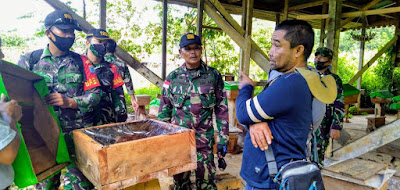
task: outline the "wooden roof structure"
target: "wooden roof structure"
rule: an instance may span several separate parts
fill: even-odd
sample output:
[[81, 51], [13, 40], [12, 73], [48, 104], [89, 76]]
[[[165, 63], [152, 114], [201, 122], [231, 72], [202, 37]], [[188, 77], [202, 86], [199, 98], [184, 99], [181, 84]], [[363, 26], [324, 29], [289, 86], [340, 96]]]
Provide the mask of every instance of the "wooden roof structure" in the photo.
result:
[[[328, 19], [328, 10], [329, 0], [254, 0], [253, 17], [276, 22], [278, 16], [280, 21], [285, 19], [285, 12], [287, 15], [288, 19], [299, 19], [306, 20], [316, 29], [321, 29], [321, 19]], [[396, 25], [398, 21], [398, 12], [400, 12], [400, 6], [396, 0], [343, 0], [342, 5], [342, 20], [341, 29], [342, 31], [352, 29], [361, 29], [362, 23], [360, 18], [364, 15], [367, 17], [367, 28], [372, 28], [386, 26]], [[223, 5], [228, 12], [232, 14], [242, 14], [242, 0], [220, 0], [219, 2]], [[197, 0], [168, 0], [168, 3], [177, 4], [192, 7], [197, 7]], [[287, 2], [288, 6], [285, 6], [285, 2]]]

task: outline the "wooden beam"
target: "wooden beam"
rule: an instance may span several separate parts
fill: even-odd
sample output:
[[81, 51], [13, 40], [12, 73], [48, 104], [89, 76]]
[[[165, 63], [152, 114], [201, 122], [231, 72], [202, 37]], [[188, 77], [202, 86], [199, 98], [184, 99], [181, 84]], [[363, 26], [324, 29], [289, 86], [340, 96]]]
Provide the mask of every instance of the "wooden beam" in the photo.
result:
[[[155, 74], [149, 69], [141, 64], [137, 59], [132, 57], [129, 53], [126, 52], [118, 46], [117, 46], [115, 54], [123, 61], [152, 83], [160, 88], [162, 88], [163, 82], [163, 80]], [[78, 22], [82, 30], [86, 33], [91, 29], [94, 28], [91, 24], [78, 15], [73, 11], [66, 5], [60, 1], [58, 0], [43, 0], [46, 2], [55, 9], [61, 9], [66, 11], [72, 15], [74, 19]]]
[[[213, 18], [213, 19], [239, 46], [239, 47], [243, 47], [244, 39], [244, 30], [233, 18], [225, 9], [219, 2], [218, 0], [205, 0], [205, 9], [208, 15]], [[269, 62], [269, 58], [253, 40], [251, 40], [251, 57], [255, 62], [261, 68], [266, 72], [269, 72], [270, 67]], [[206, 5], [208, 5], [208, 12], [206, 9]], [[238, 38], [236, 35], [242, 36]], [[215, 19], [218, 19], [218, 24], [217, 22]], [[219, 12], [220, 14], [216, 13]]]
[[288, 11], [294, 11], [303, 9], [311, 7], [319, 6], [323, 4], [329, 2], [326, 0], [319, 0], [321, 1], [317, 1], [309, 3], [302, 4], [294, 6], [288, 8]]
[[330, 22], [328, 23], [327, 42], [327, 47], [331, 49], [333, 51], [332, 66], [332, 72], [336, 74], [337, 68], [338, 56], [338, 52], [340, 33], [340, 16], [342, 9], [342, 0], [329, 0], [329, 10], [328, 8]]
[[337, 150], [332, 153], [334, 157], [330, 158], [325, 158], [325, 162], [324, 166], [326, 167], [349, 159], [355, 158], [368, 152], [376, 149], [396, 140], [400, 139], [400, 120], [396, 120], [386, 125], [382, 126], [376, 130], [360, 138], [349, 144], [344, 146]]
[[208, 29], [213, 30], [222, 31], [222, 29], [217, 27], [203, 25], [204, 30], [205, 29]]
[[360, 71], [358, 71], [348, 83], [348, 84], [352, 85], [369, 67], [381, 56], [381, 55], [395, 43], [397, 39], [397, 38], [396, 34], [384, 47], [380, 50], [379, 51], [371, 60], [366, 63]]
[[[244, 47], [244, 39], [243, 35], [244, 33], [243, 28], [239, 27], [243, 33], [239, 33], [231, 24], [227, 22], [227, 20], [219, 14], [217, 12], [216, 8], [207, 0], [204, 7], [206, 12], [220, 27], [225, 33], [229, 35], [234, 42], [240, 47]], [[270, 66], [269, 62], [269, 58], [265, 55], [265, 53], [257, 49], [258, 48], [260, 49], [254, 41], [252, 41], [251, 52], [251, 57], [256, 63], [262, 69], [266, 72], [269, 72]]]
[[250, 65], [251, 49], [252, 41], [251, 36], [252, 30], [252, 26], [253, 10], [254, 0], [246, 0], [246, 22], [245, 20], [246, 25], [245, 26], [244, 45], [242, 49], [241, 59], [239, 67], [239, 69], [245, 73], [247, 75], [249, 75]]
[[100, 0], [99, 11], [99, 22], [100, 28], [105, 30], [106, 28], [106, 1], [108, 0]]
[[[359, 11], [343, 13], [342, 12], [341, 17], [358, 17], [364, 15], [366, 16], [371, 15], [376, 15], [393, 13], [400, 12], [400, 7], [390, 7], [392, 8], [379, 9], [373, 10]], [[299, 15], [298, 14], [297, 19], [307, 20], [324, 19], [325, 19], [329, 17], [327, 14], [318, 14], [314, 15]]]

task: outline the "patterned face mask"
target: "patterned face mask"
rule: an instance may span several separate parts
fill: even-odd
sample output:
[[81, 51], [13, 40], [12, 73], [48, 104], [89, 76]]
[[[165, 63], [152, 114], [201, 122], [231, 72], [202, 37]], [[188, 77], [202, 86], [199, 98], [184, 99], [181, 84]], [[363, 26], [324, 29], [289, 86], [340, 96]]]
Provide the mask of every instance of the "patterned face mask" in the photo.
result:
[[89, 48], [96, 57], [102, 58], [106, 53], [106, 48], [104, 44], [90, 44]]

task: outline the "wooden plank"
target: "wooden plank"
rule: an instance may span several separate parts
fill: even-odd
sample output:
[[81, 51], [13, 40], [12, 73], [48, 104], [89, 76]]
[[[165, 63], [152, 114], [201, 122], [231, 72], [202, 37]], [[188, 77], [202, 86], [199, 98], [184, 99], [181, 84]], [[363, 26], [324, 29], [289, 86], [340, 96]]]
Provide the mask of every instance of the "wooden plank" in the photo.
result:
[[40, 181], [44, 180], [45, 179], [53, 174], [58, 171], [62, 169], [68, 165], [70, 163], [61, 163], [63, 164], [55, 165], [55, 166], [50, 168], [43, 172], [37, 175], [37, 180]]
[[236, 178], [236, 177], [226, 173], [222, 174], [219, 174], [215, 176], [216, 183], [217, 187], [218, 190], [227, 190], [225, 189], [234, 190], [238, 190], [242, 188], [241, 184], [241, 180], [238, 178]]
[[325, 190], [337, 190], [341, 189], [346, 190], [344, 189], [351, 190], [374, 190], [370, 187], [364, 186], [346, 181], [323, 175], [323, 181], [325, 188]]
[[400, 138], [400, 120], [396, 120], [392, 122], [383, 126], [372, 132], [360, 138], [349, 144], [338, 149], [333, 153], [334, 157], [325, 159], [325, 165], [327, 166], [344, 161], [349, 159], [354, 158], [394, 141]]
[[34, 127], [37, 132], [38, 132], [48, 148], [53, 157], [56, 157], [57, 155], [59, 139], [60, 132], [59, 127], [57, 122], [48, 110], [47, 106], [40, 97], [36, 90], [33, 93], [34, 110], [33, 111], [34, 119], [33, 117]]
[[[358, 17], [364, 15], [364, 16], [375, 15], [385, 14], [394, 13], [400, 12], [400, 7], [390, 7], [392, 8], [378, 9], [374, 10], [358, 11], [352, 12], [342, 13], [340, 17]], [[298, 14], [297, 19], [308, 20], [325, 19], [329, 18], [329, 15], [327, 14], [314, 14], [312, 15], [299, 15]]]
[[2, 72], [4, 73], [1, 73], [3, 80], [4, 84], [10, 99], [13, 99], [19, 102], [23, 102], [26, 103], [31, 104], [33, 103], [33, 99], [32, 99], [34, 87], [31, 81], [21, 78], [18, 77], [9, 73]]
[[197, 18], [197, 25], [196, 23], [197, 27], [196, 32], [199, 37], [202, 38], [203, 19], [204, 4], [204, 0], [197, 0], [197, 11], [198, 9]]
[[378, 163], [366, 160], [358, 159], [350, 159], [339, 164], [333, 165], [325, 168], [325, 170], [351, 177], [357, 180], [364, 181], [370, 178], [380, 171], [386, 168], [389, 168], [387, 164]]
[[[191, 150], [190, 146], [186, 146], [189, 141], [191, 146], [195, 146], [195, 142], [190, 139], [189, 133], [178, 134], [165, 136], [158, 136], [150, 138], [142, 139], [130, 142], [120, 143], [111, 145], [107, 150], [108, 171], [110, 172], [107, 182], [110, 183], [116, 182], [122, 179], [126, 179], [132, 176], [141, 176], [145, 174], [162, 170], [168, 168], [191, 162], [192, 161], [191, 157], [185, 154], [181, 154], [181, 152], [190, 152]], [[127, 150], [133, 150], [131, 151], [125, 151]]]
[[376, 61], [380, 56], [396, 42], [397, 38], [397, 36], [394, 36], [390, 41], [386, 43], [384, 47], [379, 50], [377, 54], [372, 58], [363, 66], [361, 70], [360, 70], [352, 77], [348, 83], [349, 84], [351, 85], [352, 84]]
[[302, 4], [294, 6], [288, 8], [288, 11], [294, 11], [303, 9], [313, 7], [323, 5], [321, 4], [329, 2], [326, 0], [321, 0], [319, 1], [318, 1], [307, 3]]
[[35, 174], [38, 174], [57, 164], [55, 158], [56, 160], [56, 158], [52, 156], [51, 152], [49, 150], [46, 146], [42, 146], [34, 149], [30, 149], [28, 150], [31, 160], [32, 164]]
[[11, 75], [18, 76], [18, 78], [20, 78], [31, 81], [34, 81], [44, 79], [41, 76], [22, 68], [16, 65], [9, 63], [4, 62], [0, 60], [0, 72], [3, 73], [7, 73]]
[[21, 128], [22, 135], [25, 141], [26, 146], [28, 150], [38, 148], [44, 146], [46, 146], [45, 142], [42, 139], [38, 133], [34, 128], [33, 125], [23, 125]]
[[[133, 57], [128, 53], [118, 46], [117, 45], [115, 54], [123, 61], [128, 65], [134, 69], [145, 78], [160, 88], [162, 88], [163, 80], [149, 69], [141, 64], [137, 59]], [[87, 33], [89, 30], [94, 28], [91, 24], [71, 10], [72, 9], [60, 1], [58, 0], [43, 0], [45, 1], [51, 6], [56, 9], [61, 9], [66, 11], [72, 15], [75, 20], [77, 20], [77, 21], [84, 32]]]
[[377, 152], [386, 154], [396, 158], [400, 158], [400, 149], [394, 146], [390, 143], [388, 144], [378, 148], [377, 151]]
[[101, 150], [101, 146], [96, 142], [88, 136], [80, 131], [76, 130], [72, 132], [73, 134], [75, 149], [76, 160], [75, 162], [77, 166], [82, 172], [97, 188], [101, 186], [100, 176], [101, 177], [100, 167], [99, 158], [98, 152]]

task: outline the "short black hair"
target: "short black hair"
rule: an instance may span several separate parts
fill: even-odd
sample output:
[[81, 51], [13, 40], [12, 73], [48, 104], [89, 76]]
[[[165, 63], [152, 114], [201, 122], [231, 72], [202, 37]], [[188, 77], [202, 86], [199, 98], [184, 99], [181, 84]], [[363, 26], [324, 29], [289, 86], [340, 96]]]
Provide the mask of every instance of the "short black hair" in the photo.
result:
[[287, 32], [284, 37], [285, 40], [289, 41], [291, 49], [299, 45], [303, 45], [305, 50], [304, 51], [304, 57], [305, 61], [308, 59], [312, 51], [314, 44], [314, 32], [311, 25], [307, 22], [303, 20], [285, 20], [276, 26], [275, 30], [284, 30]]

